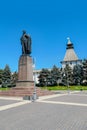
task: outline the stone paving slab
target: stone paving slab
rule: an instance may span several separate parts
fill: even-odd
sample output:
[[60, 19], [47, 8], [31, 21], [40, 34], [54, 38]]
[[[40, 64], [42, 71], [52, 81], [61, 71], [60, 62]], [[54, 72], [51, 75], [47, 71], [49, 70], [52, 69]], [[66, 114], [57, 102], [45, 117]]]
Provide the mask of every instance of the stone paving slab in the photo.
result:
[[[35, 102], [24, 101], [19, 99], [16, 100], [12, 98], [7, 98], [7, 102], [11, 101], [13, 102], [18, 101], [15, 103], [3, 106], [0, 107], [0, 108], [3, 107], [3, 108], [0, 112], [0, 130], [87, 130], [87, 104], [86, 99], [87, 101], [87, 96], [84, 94], [79, 93], [76, 93], [72, 94], [58, 94], [49, 96], [41, 97]], [[3, 103], [4, 99], [0, 99]], [[7, 108], [4, 107], [7, 106]], [[67, 101], [68, 103], [65, 102]], [[73, 101], [73, 106], [72, 104]], [[71, 106], [70, 104], [71, 102]], [[4, 110], [6, 111], [3, 111]]]
[[77, 94], [87, 95], [87, 90], [82, 91], [72, 91], [73, 93], [71, 94], [76, 94], [76, 92], [78, 93]]
[[0, 99], [0, 106], [8, 105], [11, 104], [16, 103], [21, 101], [15, 101], [17, 100], [13, 101], [15, 100], [8, 100]]
[[73, 106], [64, 105], [54, 104], [55, 105], [48, 103], [49, 104], [36, 102], [34, 103], [26, 104], [15, 108], [13, 109], [9, 109], [5, 111], [1, 111], [0, 114], [0, 130], [87, 130], [87, 107], [83, 107]]
[[0, 97], [0, 111], [2, 111], [13, 108], [23, 105], [29, 103], [31, 103], [31, 101], [27, 100], [23, 100], [23, 98], [19, 97]]
[[68, 95], [61, 96], [48, 99], [46, 99], [44, 100], [51, 101], [56, 101], [65, 102], [76, 103], [87, 104], [87, 95], [75, 94], [76, 95], [72, 94], [68, 94]]

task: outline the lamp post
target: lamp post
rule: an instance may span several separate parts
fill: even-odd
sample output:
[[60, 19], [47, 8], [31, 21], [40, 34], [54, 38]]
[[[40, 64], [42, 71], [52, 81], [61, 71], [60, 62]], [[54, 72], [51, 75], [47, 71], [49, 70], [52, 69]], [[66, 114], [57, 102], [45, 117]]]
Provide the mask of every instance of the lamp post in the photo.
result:
[[70, 94], [69, 83], [67, 79], [67, 84], [68, 90], [68, 94]]
[[[34, 89], [33, 96], [33, 100], [34, 102], [37, 98], [36, 91], [36, 75], [34, 71]], [[33, 70], [35, 70], [35, 60], [33, 58]]]
[[65, 75], [65, 72], [63, 76], [66, 77], [66, 83], [68, 95], [70, 93], [69, 86], [68, 74], [68, 71]]
[[68, 73], [68, 71], [66, 75], [68, 76], [66, 76], [67, 80], [67, 86], [68, 94], [70, 94], [69, 84]]

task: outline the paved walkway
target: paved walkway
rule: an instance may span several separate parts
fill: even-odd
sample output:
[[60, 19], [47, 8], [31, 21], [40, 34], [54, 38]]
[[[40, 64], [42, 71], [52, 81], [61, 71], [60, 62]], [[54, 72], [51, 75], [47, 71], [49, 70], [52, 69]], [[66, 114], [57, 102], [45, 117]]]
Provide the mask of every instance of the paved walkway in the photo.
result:
[[9, 97], [11, 98], [4, 97], [0, 97], [0, 130], [87, 130], [87, 92], [74, 92], [67, 94], [68, 93], [63, 94], [59, 94], [48, 96], [41, 97], [35, 102], [28, 101], [21, 98], [17, 98]]

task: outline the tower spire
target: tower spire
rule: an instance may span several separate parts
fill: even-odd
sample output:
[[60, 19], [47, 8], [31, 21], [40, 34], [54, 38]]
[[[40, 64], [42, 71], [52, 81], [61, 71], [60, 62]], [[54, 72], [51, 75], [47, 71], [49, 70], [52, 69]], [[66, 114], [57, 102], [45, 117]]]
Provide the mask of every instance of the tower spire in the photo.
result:
[[67, 37], [68, 43], [66, 44], [71, 44], [71, 42], [70, 37]]
[[68, 40], [66, 49], [73, 49], [74, 47], [73, 48], [73, 43], [71, 41], [69, 37], [67, 37], [67, 41]]

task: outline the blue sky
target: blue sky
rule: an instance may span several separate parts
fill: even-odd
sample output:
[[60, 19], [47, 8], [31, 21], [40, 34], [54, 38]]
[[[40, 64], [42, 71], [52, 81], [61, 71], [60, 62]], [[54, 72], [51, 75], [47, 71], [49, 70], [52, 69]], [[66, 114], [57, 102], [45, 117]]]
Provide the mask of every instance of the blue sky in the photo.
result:
[[17, 71], [18, 69], [18, 61], [21, 54], [21, 49], [20, 38], [22, 34], [22, 30], [26, 30], [29, 35], [30, 33], [32, 40], [32, 54], [31, 54], [36, 60], [36, 69], [47, 68], [52, 68], [54, 64], [59, 67], [61, 67], [60, 61], [62, 61], [64, 57], [66, 49], [67, 37], [71, 37], [71, 40], [74, 44], [75, 51], [80, 59], [82, 59], [87, 58], [87, 0], [12, 0], [4, 0], [0, 2], [0, 68], [4, 68], [7, 63], [10, 67], [12, 71]]

